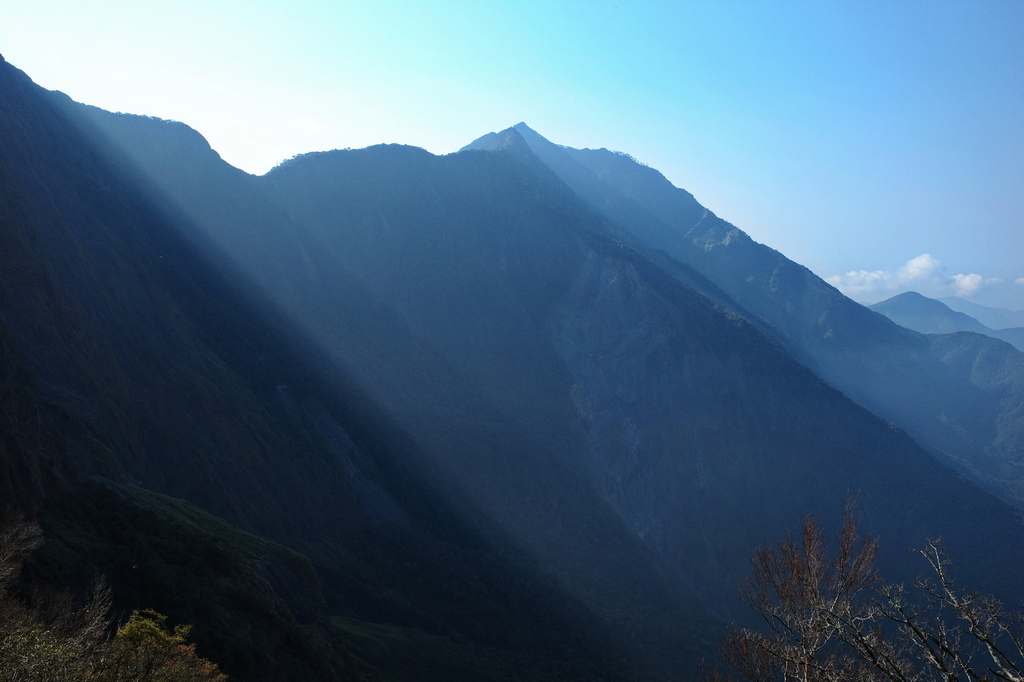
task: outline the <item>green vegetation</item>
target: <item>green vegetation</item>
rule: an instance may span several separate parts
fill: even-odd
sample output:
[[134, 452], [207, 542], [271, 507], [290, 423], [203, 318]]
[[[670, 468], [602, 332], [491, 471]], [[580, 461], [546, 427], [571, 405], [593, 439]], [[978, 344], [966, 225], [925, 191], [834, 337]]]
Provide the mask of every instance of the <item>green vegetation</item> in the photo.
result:
[[97, 682], [145, 681], [160, 682], [226, 682], [226, 676], [220, 673], [216, 664], [196, 656], [195, 645], [187, 642], [191, 625], [177, 625], [171, 630], [166, 625], [167, 617], [152, 610], [134, 611], [126, 624], [120, 627], [92, 677]]

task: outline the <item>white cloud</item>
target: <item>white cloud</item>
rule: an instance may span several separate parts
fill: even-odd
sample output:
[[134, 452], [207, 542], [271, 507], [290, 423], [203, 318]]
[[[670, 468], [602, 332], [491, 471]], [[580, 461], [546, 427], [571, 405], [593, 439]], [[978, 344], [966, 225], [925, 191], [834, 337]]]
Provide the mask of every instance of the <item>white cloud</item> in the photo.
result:
[[900, 280], [907, 281], [929, 281], [941, 276], [941, 272], [945, 269], [939, 260], [926, 253], [911, 259], [901, 268], [897, 272], [897, 276]]
[[1020, 277], [1022, 278], [1017, 278], [1014, 283], [1018, 285], [1024, 286], [1024, 277]]
[[983, 288], [984, 284], [983, 278], [978, 274], [958, 274], [953, 276], [953, 287], [957, 296], [969, 298], [974, 296]]
[[[926, 253], [911, 259], [896, 271], [876, 270], [872, 271], [862, 270], [826, 277], [827, 281], [848, 296], [862, 302], [875, 302], [903, 292], [913, 290], [930, 297], [957, 296], [968, 298], [975, 296], [987, 286], [1000, 280], [988, 279], [977, 273], [962, 273], [950, 275], [941, 261]], [[1024, 278], [1020, 278], [1016, 283], [1024, 285]]]

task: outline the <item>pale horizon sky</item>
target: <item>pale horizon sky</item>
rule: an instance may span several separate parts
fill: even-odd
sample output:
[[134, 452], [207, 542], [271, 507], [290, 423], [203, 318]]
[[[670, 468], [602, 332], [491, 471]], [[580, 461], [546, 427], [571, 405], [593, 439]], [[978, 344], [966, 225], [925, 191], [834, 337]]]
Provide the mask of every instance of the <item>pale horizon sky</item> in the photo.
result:
[[958, 294], [987, 305], [1024, 309], [1024, 0], [858, 2], [517, 0], [336, 2], [295, 0], [132, 1], [0, 0], [0, 54], [42, 86], [106, 109], [180, 120], [199, 130], [226, 161], [255, 174], [301, 152], [393, 142], [416, 145], [438, 154], [453, 152], [477, 137], [523, 121], [556, 144], [622, 150], [660, 171], [722, 217], [863, 301], [873, 302], [911, 288], [934, 297]]

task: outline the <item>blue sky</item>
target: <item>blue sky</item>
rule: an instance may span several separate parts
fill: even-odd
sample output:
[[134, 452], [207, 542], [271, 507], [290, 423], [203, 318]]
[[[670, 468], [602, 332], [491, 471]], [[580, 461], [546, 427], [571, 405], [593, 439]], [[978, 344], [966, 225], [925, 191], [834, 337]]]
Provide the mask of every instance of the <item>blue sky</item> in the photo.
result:
[[985, 304], [1024, 309], [1024, 1], [752, 2], [475, 0], [471, 2], [338, 2], [290, 0], [120, 1], [0, 0], [0, 53], [40, 84], [104, 108], [182, 120], [202, 132], [228, 162], [259, 174], [283, 159], [307, 151], [398, 141], [447, 154], [482, 134], [523, 121], [558, 144], [621, 150], [660, 170], [716, 213], [833, 282], [859, 300], [878, 300], [911, 287], [933, 297], [961, 293]]

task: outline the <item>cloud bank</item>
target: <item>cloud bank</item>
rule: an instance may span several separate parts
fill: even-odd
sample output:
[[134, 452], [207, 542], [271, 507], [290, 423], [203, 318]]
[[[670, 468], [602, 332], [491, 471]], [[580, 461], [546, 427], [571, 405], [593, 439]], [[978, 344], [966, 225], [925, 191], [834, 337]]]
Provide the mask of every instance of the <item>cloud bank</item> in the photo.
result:
[[[913, 290], [930, 297], [958, 296], [964, 298], [972, 298], [987, 287], [1000, 282], [997, 278], [985, 278], [978, 273], [963, 274], [950, 274], [941, 261], [926, 253], [911, 259], [896, 271], [875, 270], [871, 271], [861, 270], [825, 277], [827, 281], [849, 297], [862, 302], [876, 302], [903, 292]], [[1023, 277], [1016, 283], [1024, 283]]]

